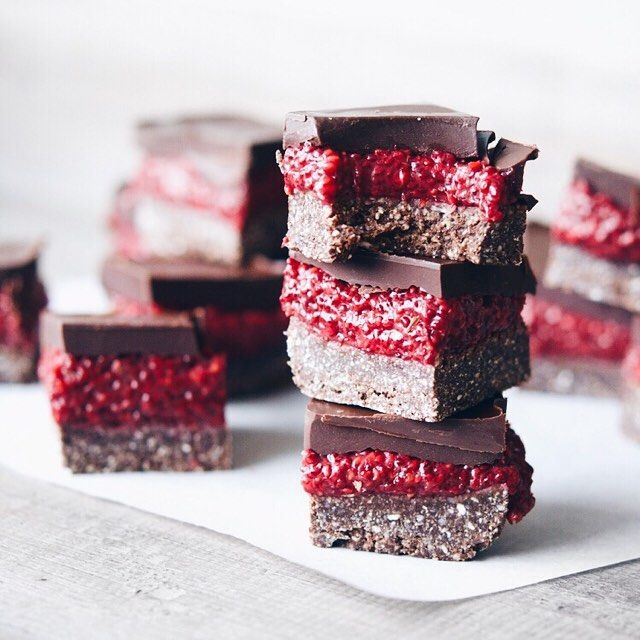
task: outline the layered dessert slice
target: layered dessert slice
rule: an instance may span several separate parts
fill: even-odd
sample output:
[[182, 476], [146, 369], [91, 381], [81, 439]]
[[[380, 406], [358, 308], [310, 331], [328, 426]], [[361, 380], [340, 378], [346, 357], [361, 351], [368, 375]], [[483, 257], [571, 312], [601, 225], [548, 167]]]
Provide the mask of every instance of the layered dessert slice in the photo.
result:
[[105, 262], [102, 275], [103, 283], [113, 301], [115, 312], [125, 316], [155, 315], [170, 312], [189, 312], [194, 319], [199, 333], [201, 346], [205, 354], [223, 353], [227, 355], [228, 394], [233, 395], [259, 392], [282, 384], [290, 378], [287, 362], [284, 334], [286, 319], [279, 305], [278, 299], [282, 285], [283, 263], [260, 257], [254, 258], [248, 265], [234, 267], [186, 261], [166, 262], [155, 260], [135, 261], [113, 256]]
[[507, 522], [517, 523], [531, 510], [535, 502], [531, 491], [532, 469], [525, 460], [525, 452], [521, 440], [510, 428], [506, 419], [506, 401], [497, 397], [439, 423], [419, 422], [355, 407], [312, 400], [307, 407], [302, 471], [302, 487], [310, 495], [311, 511], [310, 533], [313, 544], [322, 547], [338, 547], [443, 560], [468, 560], [491, 544]]
[[138, 127], [138, 139], [145, 156], [135, 176], [118, 192], [111, 221], [118, 253], [135, 258], [196, 258], [218, 263], [239, 264], [258, 253], [273, 257], [279, 256], [286, 225], [286, 200], [282, 192], [282, 179], [273, 161], [280, 143], [278, 130], [257, 121], [231, 116], [203, 116], [171, 121], [145, 122]]
[[41, 310], [46, 306], [47, 300], [43, 285], [39, 279], [37, 269], [37, 263], [40, 251], [40, 244], [28, 243], [0, 243], [0, 382], [27, 382], [35, 379], [35, 375], [38, 347], [38, 321]]
[[553, 239], [545, 279], [545, 286], [571, 291], [589, 299], [636, 312], [640, 311], [640, 179], [613, 171], [586, 160], [580, 160], [576, 163], [574, 177], [553, 228]]
[[526, 261], [516, 266], [474, 265], [467, 262], [436, 261], [383, 254], [358, 254], [347, 262], [321, 263], [293, 251], [286, 267], [281, 304], [290, 321], [287, 332], [289, 357], [295, 384], [308, 396], [328, 401], [356, 405], [417, 420], [438, 421], [525, 380], [529, 372], [528, 334], [521, 317], [525, 294], [535, 290], [535, 280]]
[[61, 316], [48, 313], [42, 316], [41, 331], [42, 353], [39, 366], [39, 375], [48, 392], [53, 416], [61, 431], [64, 462], [74, 473], [157, 470], [184, 471], [226, 469], [231, 466], [231, 436], [225, 425], [225, 356], [201, 354], [193, 321], [186, 315], [122, 318], [114, 316]]
[[404, 105], [373, 108], [318, 112], [294, 112], [287, 115], [283, 140], [284, 152], [278, 157], [289, 201], [289, 213], [286, 245], [312, 258], [327, 262], [347, 259], [356, 249], [363, 247], [397, 254], [470, 261], [475, 263], [518, 264], [522, 259], [523, 237], [527, 213], [536, 200], [521, 193], [525, 162], [537, 157], [537, 149], [502, 139], [492, 148], [493, 132], [477, 131], [478, 118], [435, 105]]
[[536, 296], [527, 301], [523, 315], [528, 326], [531, 339], [530, 343], [532, 366], [532, 375], [526, 386], [539, 390], [601, 396], [609, 396], [619, 394], [621, 366], [630, 342], [632, 313], [620, 308], [594, 302], [580, 296], [555, 289], [539, 288]]

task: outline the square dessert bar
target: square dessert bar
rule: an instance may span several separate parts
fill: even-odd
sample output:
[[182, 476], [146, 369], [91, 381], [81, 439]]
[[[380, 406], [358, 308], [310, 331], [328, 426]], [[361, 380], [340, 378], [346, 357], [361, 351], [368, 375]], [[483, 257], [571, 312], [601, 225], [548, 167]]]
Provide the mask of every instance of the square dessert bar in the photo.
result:
[[47, 301], [43, 285], [38, 277], [37, 268], [40, 246], [32, 243], [0, 243], [0, 382], [26, 382], [35, 379], [35, 372], [38, 348], [38, 321], [40, 312], [46, 305]]
[[103, 283], [113, 302], [117, 313], [126, 316], [154, 315], [169, 312], [189, 312], [195, 321], [203, 351], [208, 355], [220, 352], [227, 355], [227, 386], [229, 395], [257, 392], [277, 386], [290, 379], [287, 363], [284, 333], [287, 322], [278, 301], [282, 285], [283, 262], [256, 257], [247, 266], [228, 266], [189, 261], [164, 262], [156, 260], [135, 261], [113, 256], [105, 262], [102, 274]]
[[53, 416], [61, 431], [64, 462], [75, 473], [156, 470], [184, 471], [226, 469], [231, 467], [231, 436], [225, 425], [225, 356], [201, 354], [193, 321], [186, 315], [122, 318], [114, 316], [62, 316], [48, 313], [42, 316], [39, 375], [48, 392]]
[[502, 139], [493, 147], [494, 132], [476, 130], [478, 118], [435, 105], [404, 105], [397, 106], [318, 112], [292, 112], [286, 116], [283, 140], [284, 152], [278, 157], [289, 201], [287, 246], [312, 258], [326, 262], [345, 260], [357, 249], [363, 247], [398, 254], [496, 264], [517, 264], [521, 261], [526, 214], [535, 204], [535, 199], [521, 193], [525, 162], [537, 157], [537, 149]]
[[548, 265], [544, 281], [545, 285], [552, 288], [562, 288], [593, 300], [636, 312], [640, 312], [640, 179], [613, 171], [586, 160], [579, 160], [575, 167], [574, 177], [552, 230], [553, 238]]
[[523, 314], [530, 333], [531, 362], [532, 374], [526, 387], [546, 391], [602, 396], [616, 396], [620, 391], [621, 365], [630, 343], [633, 313], [620, 308], [594, 302], [580, 296], [557, 289], [539, 288], [537, 295], [527, 301]]
[[311, 511], [310, 533], [313, 544], [322, 547], [338, 547], [443, 560], [467, 560], [488, 547], [500, 533], [505, 523], [517, 523], [533, 508], [535, 500], [531, 492], [532, 468], [526, 463], [523, 444], [506, 421], [506, 400], [495, 398], [439, 423], [419, 422], [355, 407], [311, 400], [307, 408], [301, 484], [310, 497]]
[[525, 293], [535, 291], [535, 280], [525, 259], [520, 265], [499, 266], [401, 257], [388, 254], [360, 253], [347, 262], [321, 263], [293, 251], [286, 267], [281, 304], [290, 321], [288, 332], [288, 351], [295, 384], [308, 396], [328, 401], [356, 405], [417, 420], [437, 421], [479, 402], [525, 380], [529, 373], [529, 339], [521, 314]]
[[286, 227], [286, 199], [282, 191], [282, 179], [273, 161], [280, 143], [278, 130], [260, 122], [237, 117], [221, 115], [186, 118], [178, 120], [142, 123], [138, 128], [138, 138], [145, 156], [135, 176], [118, 193], [111, 221], [118, 250], [121, 254], [136, 258], [196, 258], [228, 264], [240, 264], [257, 253], [273, 257], [281, 256], [281, 243]]

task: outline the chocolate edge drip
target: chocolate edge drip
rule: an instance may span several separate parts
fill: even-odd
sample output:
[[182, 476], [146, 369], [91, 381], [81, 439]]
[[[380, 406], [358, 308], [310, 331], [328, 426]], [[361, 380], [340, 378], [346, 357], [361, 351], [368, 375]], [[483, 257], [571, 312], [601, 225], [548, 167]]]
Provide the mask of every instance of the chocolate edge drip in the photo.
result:
[[311, 400], [306, 408], [304, 449], [311, 449], [322, 455], [333, 453], [352, 453], [368, 449], [391, 451], [427, 460], [475, 465], [494, 461], [504, 452], [506, 444], [506, 400], [499, 397], [438, 423], [424, 423], [360, 408], [315, 400]]
[[29, 243], [0, 243], [0, 281], [6, 278], [24, 274], [26, 276], [35, 276], [37, 272], [37, 265], [42, 249], [42, 243], [38, 241]]
[[179, 315], [130, 318], [119, 317], [114, 315], [94, 316], [67, 316], [45, 311], [40, 320], [40, 340], [42, 348], [58, 349], [77, 356], [121, 355], [143, 354], [167, 356], [194, 355], [201, 355], [194, 324], [184, 313]]
[[356, 285], [387, 289], [391, 288], [406, 289], [412, 286], [420, 287], [428, 293], [440, 298], [451, 298], [466, 295], [523, 295], [527, 293], [535, 293], [536, 281], [525, 256], [521, 265], [477, 265], [465, 262], [420, 259], [381, 253], [360, 252], [345, 262], [324, 263], [307, 257], [296, 251], [290, 251], [290, 256], [296, 260], [320, 268], [334, 278]]
[[601, 193], [609, 197], [619, 206], [626, 209], [637, 206], [640, 199], [640, 178], [611, 170], [587, 159], [580, 158], [575, 162], [574, 173], [574, 180], [579, 179], [586, 180], [592, 190], [596, 193]]

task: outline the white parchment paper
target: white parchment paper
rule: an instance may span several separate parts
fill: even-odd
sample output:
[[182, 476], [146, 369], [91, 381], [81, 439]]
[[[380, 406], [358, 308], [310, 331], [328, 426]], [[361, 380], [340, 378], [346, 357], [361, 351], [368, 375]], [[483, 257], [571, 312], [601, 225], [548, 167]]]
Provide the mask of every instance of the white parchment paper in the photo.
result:
[[[525, 443], [528, 459], [535, 468], [533, 488], [538, 504], [519, 525], [507, 526], [499, 541], [473, 561], [461, 564], [388, 556], [347, 550], [314, 548], [307, 539], [307, 499], [298, 482], [305, 399], [294, 389], [263, 398], [230, 403], [227, 414], [235, 445], [235, 467], [232, 471], [190, 474], [160, 473], [72, 475], [61, 466], [58, 432], [50, 417], [44, 390], [38, 385], [6, 385], [0, 388], [0, 463], [22, 473], [90, 494], [232, 535], [285, 558], [370, 592], [393, 598], [429, 601], [458, 599], [505, 590], [640, 557], [640, 446], [623, 438], [618, 428], [619, 406], [615, 401], [565, 397], [517, 390], [510, 394], [508, 412], [510, 421]], [[82, 290], [85, 303], [92, 295], [90, 287]]]

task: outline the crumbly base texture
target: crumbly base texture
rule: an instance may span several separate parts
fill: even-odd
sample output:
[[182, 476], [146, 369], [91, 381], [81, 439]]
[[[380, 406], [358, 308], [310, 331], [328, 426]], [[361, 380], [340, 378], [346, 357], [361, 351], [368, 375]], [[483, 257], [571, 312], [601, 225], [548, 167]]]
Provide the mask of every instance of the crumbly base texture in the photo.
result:
[[568, 290], [591, 300], [623, 308], [633, 312], [640, 312], [640, 264], [609, 261], [592, 255], [576, 246], [558, 243], [553, 243], [544, 278], [545, 287]]
[[621, 386], [621, 363], [589, 358], [571, 358], [540, 356], [532, 357], [531, 368], [531, 376], [524, 387], [540, 391], [601, 397], [615, 397], [620, 394]]
[[127, 428], [76, 428], [62, 426], [62, 444], [64, 463], [73, 473], [114, 472], [127, 471], [203, 471], [229, 469], [232, 463], [232, 435], [225, 427], [205, 427], [197, 430], [175, 427], [144, 426], [133, 429]]
[[11, 383], [19, 383], [35, 381], [36, 377], [36, 357], [35, 352], [31, 351], [27, 352], [6, 347], [0, 346], [0, 382]]
[[440, 496], [414, 497], [403, 495], [367, 494], [340, 497], [310, 496], [310, 534], [313, 544], [320, 547], [346, 547], [351, 549], [442, 560], [467, 561], [489, 546], [499, 535], [506, 521], [509, 498], [507, 489], [501, 485], [460, 496]]
[[327, 401], [360, 406], [417, 420], [438, 421], [524, 381], [529, 376], [529, 354], [528, 333], [522, 321], [512, 329], [495, 334], [475, 348], [440, 358], [435, 366], [393, 357], [371, 354], [350, 346], [333, 341], [326, 341], [308, 329], [302, 321], [294, 317], [291, 321], [287, 333], [289, 361], [295, 384], [308, 396]]
[[523, 239], [526, 222], [527, 204], [520, 202], [505, 208], [503, 221], [490, 223], [477, 207], [457, 206], [444, 203], [417, 201], [402, 201], [386, 198], [373, 198], [330, 205], [324, 203], [312, 193], [290, 195], [287, 239], [289, 248], [298, 250], [308, 257], [327, 262], [348, 258], [359, 247], [380, 250], [391, 253], [493, 264], [518, 264], [522, 261]]
[[288, 365], [286, 353], [284, 347], [270, 354], [249, 358], [236, 358], [228, 359], [227, 368], [227, 393], [229, 397], [237, 397], [261, 393], [284, 386], [291, 383], [291, 373]]
[[630, 438], [640, 444], [640, 381], [625, 380], [622, 393], [623, 397], [622, 428], [624, 433]]

